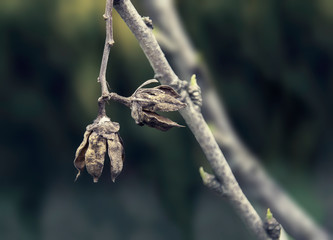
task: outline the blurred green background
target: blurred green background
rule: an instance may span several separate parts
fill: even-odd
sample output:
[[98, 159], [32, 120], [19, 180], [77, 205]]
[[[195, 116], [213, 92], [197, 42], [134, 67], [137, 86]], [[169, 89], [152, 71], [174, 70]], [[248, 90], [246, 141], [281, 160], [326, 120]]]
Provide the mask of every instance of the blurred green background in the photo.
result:
[[[89, 0], [29, 0], [1, 0], [0, 5], [0, 100], [1, 127], [0, 154], [0, 240], [28, 239], [52, 240], [57, 239], [122, 239], [126, 240], [175, 239], [249, 239], [249, 233], [227, 203], [203, 187], [198, 172], [199, 165], [208, 165], [189, 129], [173, 129], [165, 133], [146, 127], [136, 126], [127, 108], [112, 102], [106, 108], [111, 119], [121, 124], [120, 133], [124, 141], [126, 154], [124, 170], [115, 184], [111, 182], [108, 163], [98, 184], [93, 184], [90, 176], [85, 172], [77, 183], [72, 183], [77, 172], [72, 163], [76, 149], [81, 142], [85, 127], [93, 121], [97, 113], [97, 99], [101, 91], [97, 80], [105, 36], [105, 24], [102, 18], [105, 2]], [[259, 157], [270, 173], [316, 221], [333, 231], [333, 187], [332, 161], [333, 155], [333, 2], [329, 0], [295, 0], [291, 1], [271, 0], [178, 0], [177, 7], [192, 41], [212, 72], [235, 129], [250, 149]], [[138, 44], [119, 16], [115, 12], [114, 35], [116, 43], [112, 49], [107, 77], [112, 91], [128, 97], [142, 82], [154, 75]], [[140, 1], [133, 1], [141, 14], [146, 14]], [[185, 124], [177, 112], [170, 117], [179, 123]], [[264, 208], [258, 212], [263, 216]]]

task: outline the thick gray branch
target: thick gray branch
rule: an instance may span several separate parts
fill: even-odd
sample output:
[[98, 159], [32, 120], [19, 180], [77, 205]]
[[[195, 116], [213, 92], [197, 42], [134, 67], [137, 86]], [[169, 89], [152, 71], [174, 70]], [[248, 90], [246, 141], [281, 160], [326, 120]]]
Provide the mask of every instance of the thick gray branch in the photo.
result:
[[[195, 109], [187, 93], [182, 93], [185, 97], [185, 101], [188, 107], [180, 111], [180, 112], [200, 145], [213, 169], [216, 176], [223, 185], [228, 193], [228, 199], [249, 228], [254, 232], [259, 239], [267, 239], [267, 236], [263, 228], [263, 224], [261, 219], [240, 188], [229, 166], [205, 121], [201, 113], [198, 113]], [[114, 5], [115, 8], [139, 41], [139, 43], [155, 72], [155, 74], [159, 76], [161, 83], [173, 86], [178, 86], [180, 81], [169, 65], [166, 59], [150, 29], [145, 24], [130, 1], [128, 0], [117, 0]]]
[[206, 118], [215, 125], [217, 129], [215, 136], [220, 146], [225, 152], [232, 168], [239, 182], [244, 186], [249, 189], [252, 194], [266, 206], [268, 206], [272, 209], [279, 220], [289, 233], [297, 239], [313, 240], [318, 239], [330, 239], [329, 235], [315, 223], [311, 219], [267, 174], [260, 165], [258, 159], [250, 153], [238, 138], [230, 123], [224, 108], [210, 80], [209, 74], [205, 66], [197, 60], [196, 53], [188, 37], [182, 27], [181, 22], [175, 9], [173, 0], [144, 0], [145, 6], [154, 22], [159, 28], [162, 34], [167, 49], [177, 71], [183, 79], [189, 79], [194, 72], [198, 75], [198, 81], [202, 91], [204, 104], [203, 109]]

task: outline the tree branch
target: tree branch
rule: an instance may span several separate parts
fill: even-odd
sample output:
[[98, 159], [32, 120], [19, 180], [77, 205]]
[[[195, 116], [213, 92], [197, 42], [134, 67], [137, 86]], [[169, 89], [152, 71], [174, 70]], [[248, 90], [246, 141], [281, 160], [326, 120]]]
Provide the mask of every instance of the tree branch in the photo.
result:
[[109, 94], [107, 81], [106, 80], [106, 73], [109, 55], [111, 47], [114, 43], [113, 34], [112, 20], [112, 16], [113, 0], [106, 0], [105, 14], [103, 16], [106, 22], [106, 38], [103, 53], [102, 59], [98, 81], [101, 85], [101, 96], [98, 101], [99, 103], [99, 115], [105, 115], [105, 103], [107, 99], [106, 97]]
[[[268, 239], [263, 227], [263, 222], [240, 188], [230, 168], [203, 117], [195, 108], [185, 89], [180, 89], [185, 102], [188, 106], [180, 112], [200, 145], [213, 169], [214, 173], [218, 179], [224, 186], [228, 194], [228, 199], [246, 224], [259, 239]], [[140, 45], [149, 61], [151, 65], [162, 84], [166, 84], [178, 88], [181, 84], [181, 82], [171, 68], [150, 29], [145, 24], [137, 12], [135, 8], [129, 0], [116, 0], [114, 4], [115, 8], [138, 40]]]
[[261, 161], [254, 156], [240, 141], [230, 123], [225, 110], [223, 104], [219, 99], [211, 80], [210, 75], [204, 63], [198, 61], [197, 55], [183, 27], [175, 9], [173, 0], [144, 0], [145, 6], [154, 22], [158, 25], [160, 34], [167, 40], [166, 49], [173, 62], [175, 67], [181, 78], [188, 79], [194, 73], [198, 75], [198, 81], [201, 88], [204, 102], [203, 111], [209, 122], [213, 123], [217, 131], [213, 131], [215, 137], [221, 148], [226, 154], [234, 173], [241, 185], [249, 189], [253, 196], [257, 198], [265, 207], [269, 206], [274, 212], [281, 223], [291, 235], [297, 239], [313, 240], [318, 239], [330, 239], [329, 234], [321, 228], [289, 197], [287, 193], [283, 191], [265, 171], [259, 163]]

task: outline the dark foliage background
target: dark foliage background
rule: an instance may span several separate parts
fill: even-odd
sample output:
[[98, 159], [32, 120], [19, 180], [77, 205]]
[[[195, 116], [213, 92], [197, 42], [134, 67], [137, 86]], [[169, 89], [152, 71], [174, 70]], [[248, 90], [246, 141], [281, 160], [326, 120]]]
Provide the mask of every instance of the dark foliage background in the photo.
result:
[[[75, 151], [82, 139], [85, 126], [92, 122], [97, 113], [96, 100], [100, 93], [100, 86], [96, 83], [104, 42], [104, 1], [80, 0], [31, 1], [7, 0], [0, 2], [0, 112], [1, 116], [0, 165], [0, 239], [65, 239], [248, 239], [248, 233], [228, 204], [202, 187], [197, 167], [207, 164], [199, 147], [188, 129], [174, 129], [166, 133], [145, 127], [136, 126], [127, 108], [114, 103], [109, 103], [108, 112], [113, 121], [121, 122], [120, 132], [125, 144], [126, 156], [125, 168], [115, 184], [111, 182], [108, 164], [99, 183], [94, 185], [89, 175], [85, 173], [77, 183], [73, 183], [76, 171], [72, 163]], [[208, 63], [236, 130], [250, 149], [262, 159], [262, 163], [274, 177], [319, 223], [332, 230], [333, 204], [332, 172], [333, 144], [333, 80], [333, 2], [329, 0], [296, 0], [292, 1], [242, 0], [183, 0], [176, 3], [200, 57]], [[153, 77], [153, 72], [134, 38], [116, 13], [115, 15], [115, 44], [111, 51], [111, 58], [107, 77], [112, 90], [127, 97], [145, 80]], [[176, 112], [170, 117], [181, 123], [185, 123]], [[146, 14], [139, 1], [134, 1], [141, 13]], [[260, 214], [264, 215], [265, 209], [259, 209]]]

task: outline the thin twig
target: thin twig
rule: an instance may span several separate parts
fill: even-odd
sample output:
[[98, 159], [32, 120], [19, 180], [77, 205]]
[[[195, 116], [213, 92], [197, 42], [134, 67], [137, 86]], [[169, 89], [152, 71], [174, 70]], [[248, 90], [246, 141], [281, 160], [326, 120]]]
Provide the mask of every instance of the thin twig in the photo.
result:
[[105, 103], [107, 99], [108, 94], [109, 94], [107, 81], [106, 80], [106, 73], [109, 56], [110, 51], [111, 47], [114, 43], [113, 34], [112, 20], [112, 16], [113, 0], [106, 0], [105, 14], [103, 16], [106, 22], [106, 38], [103, 53], [102, 59], [98, 81], [101, 85], [101, 96], [99, 99], [99, 115], [105, 115]]
[[215, 125], [217, 131], [213, 131], [215, 137], [220, 146], [227, 153], [227, 158], [231, 165], [234, 173], [241, 185], [250, 190], [253, 194], [265, 207], [269, 206], [274, 212], [281, 223], [291, 235], [297, 239], [315, 240], [316, 239], [330, 239], [329, 234], [314, 222], [308, 214], [283, 191], [265, 171], [261, 165], [259, 164], [260, 160], [254, 156], [240, 141], [230, 123], [223, 105], [210, 80], [210, 75], [203, 63], [198, 61], [196, 56], [196, 52], [192, 46], [188, 36], [183, 28], [175, 7], [173, 0], [144, 0], [145, 6], [154, 22], [159, 28], [158, 34], [160, 34], [169, 41], [165, 46], [169, 56], [170, 56], [178, 73], [182, 79], [189, 79], [191, 75], [195, 73], [199, 75], [198, 79], [202, 92], [204, 101], [203, 110], [207, 119]]
[[[240, 188], [227, 162], [207, 124], [203, 118], [202, 114], [196, 110], [186, 90], [181, 89], [181, 95], [184, 96], [185, 102], [189, 107], [179, 110], [200, 145], [212, 167], [217, 178], [224, 186], [228, 194], [228, 199], [246, 224], [251, 229], [258, 239], [268, 239], [263, 227], [263, 222]], [[134, 34], [160, 81], [164, 84], [177, 87], [181, 82], [171, 68], [150, 29], [145, 24], [137, 12], [135, 8], [129, 0], [116, 0], [114, 6], [120, 15]]]

